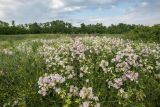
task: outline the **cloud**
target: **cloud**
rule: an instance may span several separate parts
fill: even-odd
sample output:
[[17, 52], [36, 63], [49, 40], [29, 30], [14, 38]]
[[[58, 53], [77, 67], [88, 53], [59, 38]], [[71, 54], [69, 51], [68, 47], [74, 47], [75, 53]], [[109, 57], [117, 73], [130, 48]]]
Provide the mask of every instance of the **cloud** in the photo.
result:
[[15, 10], [18, 5], [20, 5], [19, 1], [18, 3], [17, 0], [12, 0], [14, 1], [8, 0], [0, 0], [0, 18], [4, 18], [7, 13], [12, 10], [12, 11]]
[[63, 7], [64, 7], [65, 4], [64, 1], [60, 0], [51, 0], [51, 7], [54, 9], [59, 9]]
[[81, 23], [82, 22], [91, 23], [95, 23], [100, 22], [105, 24], [106, 25], [113, 24], [111, 23], [116, 24], [121, 22], [128, 23], [143, 24], [147, 24], [151, 25], [156, 23], [160, 23], [159, 18], [160, 20], [159, 10], [160, 12], [160, 1], [158, 0], [105, 0], [40, 0], [0, 0], [0, 20], [2, 20], [9, 21], [14, 20], [18, 23], [25, 23], [38, 21], [39, 22], [44, 22], [59, 19], [71, 22], [75, 24]]
[[142, 7], [144, 7], [148, 5], [148, 3], [146, 2], [142, 2], [140, 3]]

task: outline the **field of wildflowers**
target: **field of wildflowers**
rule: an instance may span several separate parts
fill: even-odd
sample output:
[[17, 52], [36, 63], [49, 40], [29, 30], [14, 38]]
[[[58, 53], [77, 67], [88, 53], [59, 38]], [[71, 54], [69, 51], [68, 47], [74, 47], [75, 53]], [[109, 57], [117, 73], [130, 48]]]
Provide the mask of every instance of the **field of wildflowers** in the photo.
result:
[[63, 37], [52, 39], [42, 39], [22, 40], [13, 42], [1, 41], [0, 46], [0, 107], [71, 107], [159, 107], [160, 105], [160, 44], [154, 43], [145, 43], [128, 40], [124, 40], [120, 38], [91, 36], [75, 37]]

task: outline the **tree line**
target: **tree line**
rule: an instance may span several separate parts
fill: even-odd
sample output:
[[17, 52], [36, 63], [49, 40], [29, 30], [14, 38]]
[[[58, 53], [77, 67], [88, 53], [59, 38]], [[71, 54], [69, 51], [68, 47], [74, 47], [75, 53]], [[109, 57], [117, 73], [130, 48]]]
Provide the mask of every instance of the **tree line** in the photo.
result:
[[103, 34], [120, 34], [131, 31], [132, 30], [136, 28], [143, 27], [145, 26], [141, 25], [136, 25], [132, 24], [132, 25], [120, 23], [117, 25], [113, 25], [113, 24], [107, 27], [102, 24], [103, 23], [91, 24], [87, 25], [83, 23], [78, 27], [72, 25], [71, 23], [65, 22], [61, 20], [55, 20], [57, 21], [53, 21], [44, 23], [37, 23], [21, 24], [15, 25], [15, 23], [13, 20], [11, 25], [9, 25], [9, 23], [2, 21], [0, 21], [0, 34], [39, 34], [52, 33], [57, 34], [55, 33], [70, 34], [96, 34], [94, 33]]
[[105, 26], [101, 23], [93, 24], [89, 24], [87, 25], [83, 23], [78, 27], [77, 26], [73, 26], [71, 23], [65, 22], [61, 20], [57, 20], [53, 21], [44, 23], [39, 23], [35, 22], [35, 23], [24, 24], [20, 24], [16, 25], [14, 20], [11, 24], [3, 21], [0, 21], [0, 34], [4, 35], [5, 34], [9, 35], [10, 34], [124, 34], [125, 38], [129, 38], [134, 40], [143, 39], [141, 40], [151, 41], [149, 40], [153, 41], [160, 42], [160, 24], [157, 24], [153, 26], [146, 26], [142, 25], [128, 24], [120, 23], [116, 25]]

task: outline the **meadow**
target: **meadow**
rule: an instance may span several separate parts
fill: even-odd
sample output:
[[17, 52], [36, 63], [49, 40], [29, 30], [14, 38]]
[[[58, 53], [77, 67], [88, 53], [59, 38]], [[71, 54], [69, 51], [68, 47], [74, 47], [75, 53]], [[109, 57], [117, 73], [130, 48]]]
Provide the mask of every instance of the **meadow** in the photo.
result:
[[150, 42], [136, 41], [125, 39], [119, 35], [86, 35], [66, 35], [58, 34], [54, 35], [44, 34], [45, 35], [27, 35], [0, 35], [0, 107], [160, 107], [160, 44], [156, 42]]

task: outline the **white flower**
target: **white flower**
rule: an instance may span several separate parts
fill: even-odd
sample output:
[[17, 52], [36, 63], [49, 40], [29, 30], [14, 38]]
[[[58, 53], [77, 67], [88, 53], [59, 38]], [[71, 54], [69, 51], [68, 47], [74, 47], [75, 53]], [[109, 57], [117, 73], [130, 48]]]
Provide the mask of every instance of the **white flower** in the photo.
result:
[[86, 83], [90, 82], [89, 81], [89, 79], [86, 79]]
[[55, 88], [55, 92], [59, 94], [61, 92], [61, 88]]
[[96, 95], [95, 97], [94, 95], [93, 100], [98, 101], [99, 101], [99, 99]]
[[122, 89], [119, 89], [118, 95], [126, 99], [129, 97], [128, 92], [125, 92], [124, 89], [120, 88]]
[[81, 66], [80, 70], [85, 73], [88, 73], [88, 67], [84, 67], [86, 66], [82, 67]]
[[75, 86], [71, 85], [70, 88], [70, 93], [73, 93], [73, 95], [78, 95], [78, 88]]
[[92, 87], [86, 88], [87, 87], [83, 87], [80, 91], [79, 96], [83, 99], [93, 99], [93, 95], [94, 96], [92, 91]]
[[108, 67], [109, 63], [107, 61], [103, 60], [102, 60], [99, 66], [103, 69], [103, 70], [105, 73], [107, 69], [106, 68]]
[[68, 71], [72, 71], [73, 70], [73, 66], [66, 66], [66, 70]]
[[90, 102], [88, 101], [86, 101], [82, 103], [83, 104], [79, 106], [81, 107], [89, 107], [90, 106]]
[[9, 49], [3, 49], [2, 51], [3, 53], [8, 55], [12, 55], [14, 53]]
[[116, 89], [119, 89], [123, 84], [122, 78], [115, 78], [114, 80], [114, 84], [111, 85]]
[[37, 92], [43, 96], [44, 96], [48, 93], [45, 91], [40, 90]]
[[73, 74], [69, 74], [68, 77], [68, 79], [72, 79], [74, 75]]
[[113, 87], [113, 82], [111, 81], [106, 80], [107, 83], [108, 81], [108, 87], [109, 89], [112, 85]]
[[100, 64], [100, 67], [104, 68], [102, 67], [106, 67], [110, 64], [107, 62], [108, 61], [102, 60]]
[[59, 61], [59, 65], [64, 66], [64, 61]]
[[80, 77], [82, 78], [83, 77], [83, 73], [80, 73]]
[[100, 107], [100, 103], [96, 103], [95, 107]]

